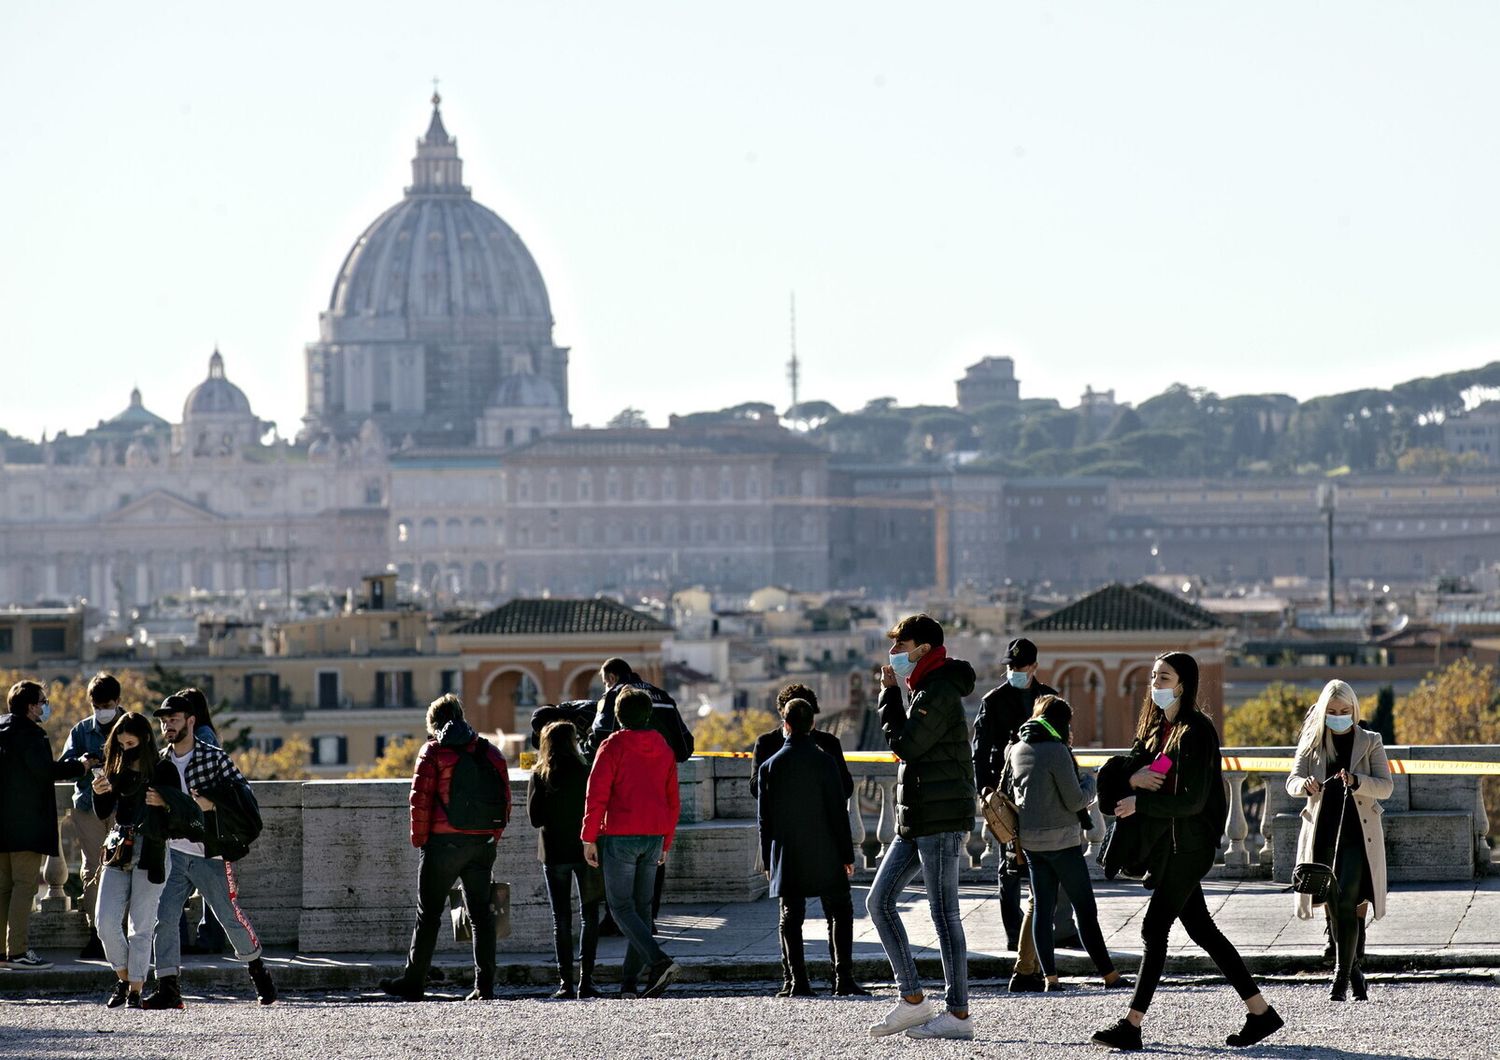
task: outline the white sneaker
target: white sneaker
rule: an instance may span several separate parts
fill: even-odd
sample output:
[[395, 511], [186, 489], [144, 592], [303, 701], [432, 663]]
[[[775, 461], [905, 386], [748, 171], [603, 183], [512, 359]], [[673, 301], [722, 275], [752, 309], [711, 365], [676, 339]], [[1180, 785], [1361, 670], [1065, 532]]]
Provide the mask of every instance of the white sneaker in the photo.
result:
[[934, 1010], [933, 1002], [926, 999], [914, 1004], [901, 999], [887, 1014], [882, 1022], [871, 1026], [868, 1033], [872, 1038], [893, 1035], [924, 1024], [932, 1019]]
[[946, 1039], [974, 1039], [973, 1023], [971, 1018], [960, 1019], [946, 1009], [942, 1013], [923, 1023], [906, 1031], [906, 1036], [915, 1039], [941, 1038]]

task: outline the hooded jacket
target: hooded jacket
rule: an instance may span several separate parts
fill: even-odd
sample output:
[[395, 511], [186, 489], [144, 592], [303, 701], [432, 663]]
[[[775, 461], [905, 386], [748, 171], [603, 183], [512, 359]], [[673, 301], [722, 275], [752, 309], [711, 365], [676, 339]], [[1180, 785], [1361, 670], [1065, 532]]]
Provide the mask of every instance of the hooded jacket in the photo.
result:
[[470, 753], [477, 744], [482, 745], [489, 760], [498, 770], [504, 790], [508, 818], [511, 801], [507, 764], [499, 750], [478, 736], [474, 729], [461, 719], [455, 719], [424, 744], [418, 754], [409, 800], [411, 844], [420, 849], [435, 835], [459, 835], [488, 836], [498, 841], [504, 829], [472, 831], [458, 829], [450, 824], [444, 807], [450, 802], [453, 770], [461, 753]]
[[1019, 811], [1019, 840], [1024, 850], [1049, 851], [1077, 848], [1081, 844], [1082, 830], [1079, 814], [1093, 802], [1095, 795], [1095, 779], [1091, 772], [1080, 773], [1075, 764], [1070, 749], [1034, 720], [1020, 726], [1019, 737], [1011, 746], [1008, 754], [1012, 792]]
[[31, 852], [57, 857], [60, 850], [54, 785], [57, 781], [78, 779], [88, 771], [83, 760], [54, 760], [46, 733], [42, 726], [23, 714], [7, 713], [0, 716], [0, 812], [3, 816], [3, 826], [0, 830], [0, 852]]
[[975, 687], [976, 673], [966, 661], [949, 658], [919, 678], [908, 709], [899, 685], [883, 688], [879, 700], [880, 723], [889, 747], [900, 761], [897, 772], [897, 833], [906, 839], [949, 832], [971, 832], [976, 812], [975, 776], [967, 722], [962, 701]]
[[653, 729], [623, 729], [610, 735], [600, 746], [587, 782], [585, 813], [580, 838], [585, 842], [597, 842], [600, 836], [663, 836], [663, 852], [671, 848], [680, 810], [676, 759], [664, 739]]

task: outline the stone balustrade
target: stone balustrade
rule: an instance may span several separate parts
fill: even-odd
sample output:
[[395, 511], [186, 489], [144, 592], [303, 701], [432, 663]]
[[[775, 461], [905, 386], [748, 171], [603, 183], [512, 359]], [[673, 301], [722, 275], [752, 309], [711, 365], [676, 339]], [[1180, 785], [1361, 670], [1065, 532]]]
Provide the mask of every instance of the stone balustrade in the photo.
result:
[[[408, 782], [397, 780], [255, 781], [266, 829], [248, 856], [237, 864], [242, 904], [269, 945], [295, 945], [304, 953], [404, 951], [413, 922], [417, 853], [408, 840]], [[666, 902], [750, 901], [766, 895], [767, 883], [758, 865], [755, 807], [749, 793], [749, 762], [743, 759], [694, 758], [678, 768], [683, 812], [668, 863]], [[1476, 776], [1396, 776], [1393, 794], [1383, 805], [1389, 873], [1392, 880], [1469, 879], [1490, 865], [1489, 828]], [[1216, 874], [1290, 879], [1301, 807], [1285, 793], [1284, 774], [1225, 773], [1229, 810]], [[539, 843], [526, 818], [527, 772], [511, 770], [514, 807], [511, 824], [499, 845], [494, 878], [509, 883], [508, 933], [499, 942], [502, 952], [545, 952], [551, 948], [551, 925], [539, 859]], [[887, 763], [850, 763], [857, 789], [848, 814], [857, 849], [856, 880], [867, 882], [896, 835], [895, 765]], [[81, 945], [85, 932], [81, 914], [63, 892], [69, 866], [77, 867], [76, 844], [64, 822], [64, 858], [47, 860], [32, 937], [39, 948]], [[1500, 762], [1500, 746], [1388, 747], [1392, 758]], [[971, 883], [994, 879], [998, 850], [977, 816], [967, 844], [966, 877]], [[1091, 867], [1108, 833], [1096, 806], [1086, 836]], [[1290, 758], [1292, 748], [1230, 748], [1226, 755]], [[70, 785], [57, 786], [59, 813], [69, 809]], [[439, 946], [464, 949], [444, 930]]]

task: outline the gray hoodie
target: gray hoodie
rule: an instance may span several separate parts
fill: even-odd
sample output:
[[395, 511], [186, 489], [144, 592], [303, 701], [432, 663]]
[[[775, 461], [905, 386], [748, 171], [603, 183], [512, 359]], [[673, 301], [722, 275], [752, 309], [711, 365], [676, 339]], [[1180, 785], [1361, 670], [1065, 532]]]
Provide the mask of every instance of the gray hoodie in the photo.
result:
[[1067, 745], [1054, 740], [1033, 743], [1019, 740], [1011, 744], [1008, 754], [1012, 792], [1019, 810], [1019, 841], [1024, 850], [1051, 851], [1080, 846], [1083, 832], [1077, 815], [1095, 798], [1095, 777], [1086, 771], [1081, 782]]

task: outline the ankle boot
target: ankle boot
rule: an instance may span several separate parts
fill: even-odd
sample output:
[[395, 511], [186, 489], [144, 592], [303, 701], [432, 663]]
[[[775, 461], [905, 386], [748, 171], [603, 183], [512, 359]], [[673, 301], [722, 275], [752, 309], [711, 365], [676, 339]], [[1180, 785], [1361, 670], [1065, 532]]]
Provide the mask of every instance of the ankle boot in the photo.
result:
[[1357, 942], [1354, 962], [1351, 968], [1350, 979], [1351, 992], [1354, 1000], [1359, 1001], [1367, 1001], [1367, 984], [1362, 965], [1365, 956], [1366, 922], [1361, 917], [1358, 924]]
[[581, 961], [581, 970], [578, 988], [578, 997], [582, 999], [595, 998], [600, 996], [593, 983], [594, 959], [586, 958]]
[[790, 996], [799, 997], [808, 997], [817, 996], [808, 981], [804, 954], [800, 952], [794, 953], [788, 952], [788, 962], [790, 966], [791, 980]]
[[180, 991], [178, 975], [159, 977], [155, 991], [143, 999], [142, 1008], [147, 1010], [180, 1009], [185, 1007]]
[[1331, 984], [1329, 995], [1329, 1000], [1341, 1002], [1346, 1000], [1349, 983], [1349, 978], [1341, 975], [1336, 975]]
[[793, 976], [785, 936], [778, 931], [781, 954], [781, 966], [783, 977], [782, 986], [774, 996], [778, 997], [788, 997], [792, 995], [793, 987]]

